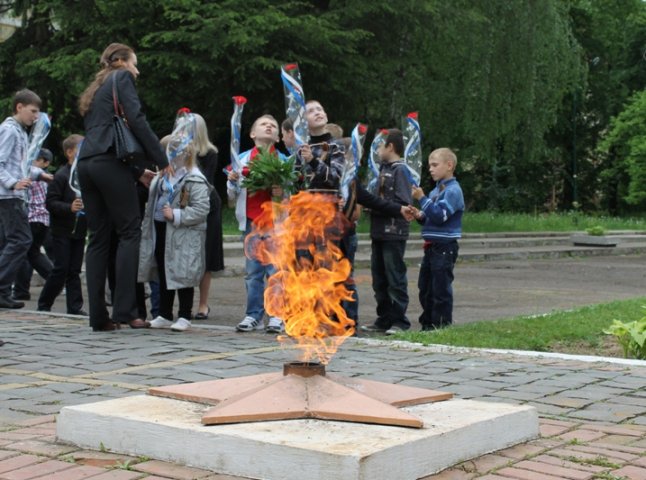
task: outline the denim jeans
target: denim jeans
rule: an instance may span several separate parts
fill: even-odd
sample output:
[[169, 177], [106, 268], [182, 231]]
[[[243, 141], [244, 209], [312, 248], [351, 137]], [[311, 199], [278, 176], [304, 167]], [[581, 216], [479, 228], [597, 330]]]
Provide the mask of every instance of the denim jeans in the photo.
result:
[[41, 247], [44, 243], [49, 233], [49, 227], [42, 223], [38, 222], [33, 222], [29, 224], [32, 235], [32, 243], [27, 253], [27, 257], [23, 262], [16, 275], [13, 291], [15, 296], [28, 296], [30, 293], [30, 284], [34, 268], [45, 281], [51, 273], [53, 268], [52, 262], [46, 255], [41, 252]]
[[26, 254], [32, 242], [32, 235], [28, 220], [27, 206], [22, 199], [0, 199], [0, 231], [3, 237], [0, 242], [0, 296], [6, 297], [10, 297], [11, 293], [11, 288], [19, 269], [26, 257]]
[[345, 311], [348, 318], [355, 321], [355, 328], [358, 328], [358, 315], [359, 301], [358, 292], [354, 278], [354, 260], [358, 245], [358, 238], [356, 232], [343, 237], [341, 244], [341, 248], [346, 257], [350, 262], [352, 266], [351, 272], [345, 284], [345, 286], [352, 294], [353, 301], [346, 300], [342, 301], [342, 306]]
[[452, 284], [454, 278], [453, 271], [458, 255], [459, 248], [457, 241], [451, 241], [447, 243], [432, 243], [425, 251], [419, 274], [418, 284], [419, 292], [419, 298], [423, 311], [419, 318], [423, 329], [441, 328], [452, 324], [453, 295]]
[[406, 316], [406, 312], [409, 300], [407, 289], [407, 269], [404, 259], [406, 240], [372, 240], [371, 268], [373, 289], [377, 303], [377, 318], [374, 324], [380, 328], [387, 329], [395, 326], [405, 330], [410, 328], [410, 322]]
[[265, 240], [257, 235], [251, 233], [253, 226], [251, 219], [247, 219], [247, 224], [245, 232], [245, 253], [246, 257], [245, 262], [245, 284], [247, 296], [247, 302], [245, 315], [261, 321], [265, 313], [264, 300], [264, 294], [266, 286], [266, 279], [277, 271], [272, 265], [264, 265], [253, 257], [253, 253], [258, 243]]

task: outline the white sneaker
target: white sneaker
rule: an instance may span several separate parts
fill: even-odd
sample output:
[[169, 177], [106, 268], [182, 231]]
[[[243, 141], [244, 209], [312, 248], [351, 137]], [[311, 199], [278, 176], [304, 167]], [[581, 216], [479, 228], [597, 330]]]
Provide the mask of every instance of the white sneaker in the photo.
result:
[[285, 330], [284, 329], [283, 323], [281, 319], [277, 317], [270, 317], [269, 321], [266, 328], [266, 332], [269, 333], [281, 333]]
[[181, 332], [186, 330], [192, 326], [191, 322], [188, 320], [182, 317], [180, 317], [177, 321], [170, 326], [170, 327], [172, 331]]
[[246, 332], [256, 330], [262, 330], [264, 327], [262, 320], [257, 320], [250, 316], [246, 316], [236, 327], [236, 331]]
[[165, 328], [169, 328], [173, 325], [172, 321], [160, 316], [159, 316], [150, 322], [150, 327], [153, 328], [159, 328], [157, 329]]

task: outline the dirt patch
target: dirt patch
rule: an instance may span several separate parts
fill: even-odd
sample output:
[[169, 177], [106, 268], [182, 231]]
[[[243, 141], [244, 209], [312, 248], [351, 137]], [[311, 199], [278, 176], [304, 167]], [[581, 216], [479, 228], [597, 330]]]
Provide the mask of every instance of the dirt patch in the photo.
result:
[[575, 342], [552, 342], [549, 349], [551, 352], [581, 355], [588, 355], [606, 357], [624, 358], [623, 351], [621, 347], [614, 337], [607, 335], [605, 335], [600, 338], [599, 344], [593, 345], [588, 342], [583, 341]]

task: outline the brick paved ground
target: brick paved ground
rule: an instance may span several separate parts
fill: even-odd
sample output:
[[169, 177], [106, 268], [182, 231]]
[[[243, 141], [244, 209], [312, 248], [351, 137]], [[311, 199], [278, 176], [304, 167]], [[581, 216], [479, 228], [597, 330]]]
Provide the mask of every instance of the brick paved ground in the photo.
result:
[[[277, 370], [283, 362], [294, 360], [294, 350], [279, 346], [273, 337], [260, 334], [235, 334], [230, 327], [204, 327], [180, 334], [163, 331], [126, 330], [107, 333], [91, 333], [83, 320], [18, 312], [0, 311], [0, 338], [8, 343], [0, 349], [0, 480], [39, 479], [70, 480], [90, 478], [94, 480], [165, 479], [233, 479], [229, 476], [149, 459], [82, 450], [55, 441], [55, 415], [64, 406], [139, 394], [150, 386], [263, 373]], [[425, 479], [540, 480], [567, 479], [646, 479], [646, 362], [632, 366], [554, 359], [518, 357], [481, 353], [440, 353], [424, 348], [410, 349], [362, 339], [349, 339], [327, 369], [340, 374], [454, 392], [458, 398], [535, 405], [540, 412], [542, 438], [474, 459]]]

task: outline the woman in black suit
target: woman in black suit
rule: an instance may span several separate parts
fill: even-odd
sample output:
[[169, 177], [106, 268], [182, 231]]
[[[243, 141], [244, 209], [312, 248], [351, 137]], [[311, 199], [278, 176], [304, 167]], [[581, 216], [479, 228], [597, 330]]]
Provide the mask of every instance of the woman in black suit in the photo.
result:
[[[94, 331], [112, 331], [122, 323], [127, 323], [133, 328], [145, 328], [151, 325], [138, 317], [135, 294], [140, 236], [140, 217], [136, 186], [132, 167], [118, 160], [114, 153], [113, 106], [113, 77], [116, 82], [117, 94], [129, 127], [141, 144], [149, 161], [162, 169], [171, 168], [157, 138], [146, 121], [135, 87], [135, 79], [139, 74], [136, 55], [131, 48], [123, 44], [113, 43], [107, 47], [101, 56], [101, 69], [79, 99], [79, 111], [84, 118], [85, 138], [79, 155], [78, 168], [83, 200], [90, 236], [86, 257], [86, 270], [90, 319], [90, 325]], [[105, 301], [105, 286], [110, 244], [110, 235], [113, 228], [117, 233], [119, 242], [116, 257], [116, 286], [114, 294], [112, 316], [110, 320]], [[153, 172], [146, 172], [139, 181], [150, 181]]]

